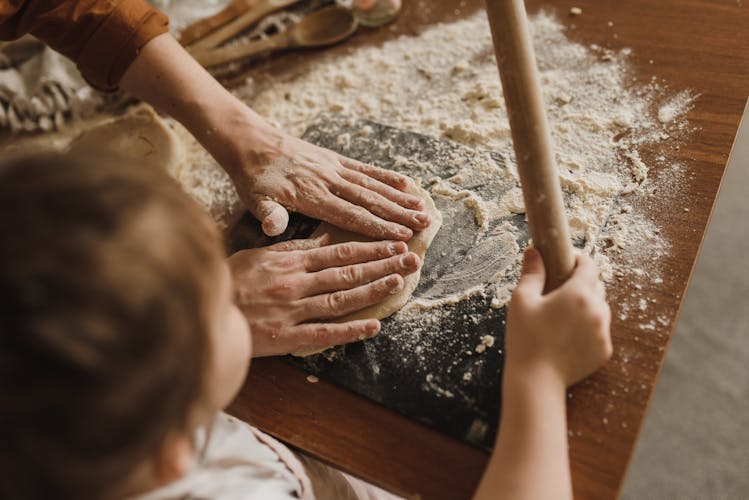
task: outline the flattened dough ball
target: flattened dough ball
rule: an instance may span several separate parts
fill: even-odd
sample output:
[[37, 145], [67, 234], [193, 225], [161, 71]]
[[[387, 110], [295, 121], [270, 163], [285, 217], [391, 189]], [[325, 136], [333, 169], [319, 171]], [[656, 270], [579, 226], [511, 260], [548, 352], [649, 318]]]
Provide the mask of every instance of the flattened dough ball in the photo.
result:
[[157, 167], [172, 171], [181, 164], [184, 158], [184, 150], [175, 134], [149, 105], [140, 105], [129, 110], [124, 115], [107, 119], [86, 128], [76, 137], [71, 142], [68, 148], [72, 151], [81, 151], [104, 150], [124, 158], [131, 159], [135, 161], [144, 161]]
[[[364, 319], [383, 319], [393, 314], [402, 308], [410, 299], [418, 284], [421, 274], [421, 266], [418, 271], [404, 277], [404, 288], [398, 293], [393, 295], [382, 302], [333, 320], [338, 323]], [[423, 266], [426, 252], [442, 224], [442, 216], [431, 197], [427, 191], [414, 184], [406, 191], [422, 198], [425, 203], [425, 212], [429, 214], [432, 222], [428, 228], [415, 234], [407, 244], [410, 251], [418, 254]], [[313, 238], [328, 234], [330, 238], [330, 244], [343, 243], [353, 241], [365, 242], [374, 240], [359, 234], [343, 230], [324, 221], [311, 236]], [[321, 352], [325, 349], [315, 351], [292, 353], [296, 356], [307, 356]]]

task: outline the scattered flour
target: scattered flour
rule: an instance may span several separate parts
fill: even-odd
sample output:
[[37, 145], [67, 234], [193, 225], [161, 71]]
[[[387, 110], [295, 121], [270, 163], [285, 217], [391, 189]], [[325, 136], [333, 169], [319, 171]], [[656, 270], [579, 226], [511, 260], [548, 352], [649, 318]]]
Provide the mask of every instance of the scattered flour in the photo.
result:
[[659, 121], [664, 124], [667, 124], [672, 122], [690, 109], [694, 98], [687, 92], [682, 91], [669, 100], [658, 109], [657, 116]]
[[489, 335], [485, 335], [481, 337], [480, 342], [475, 348], [476, 353], [481, 353], [485, 352], [488, 347], [492, 347], [494, 344], [495, 338]]
[[454, 398], [455, 394], [451, 391], [444, 388], [439, 384], [438, 378], [434, 376], [434, 374], [430, 373], [426, 375], [424, 384], [425, 388], [441, 397], [448, 398]]
[[188, 159], [186, 163], [177, 167], [171, 173], [188, 193], [206, 209], [223, 228], [230, 226], [242, 213], [244, 209], [234, 186], [229, 177], [210, 155], [192, 136], [184, 127], [175, 120], [167, 119], [172, 129], [185, 147], [185, 155]]

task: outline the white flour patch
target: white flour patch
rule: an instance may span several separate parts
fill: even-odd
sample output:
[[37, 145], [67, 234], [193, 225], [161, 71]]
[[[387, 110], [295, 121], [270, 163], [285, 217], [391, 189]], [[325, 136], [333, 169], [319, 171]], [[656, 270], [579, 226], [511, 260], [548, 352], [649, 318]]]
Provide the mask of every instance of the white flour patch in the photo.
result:
[[679, 93], [662, 105], [658, 110], [657, 114], [658, 120], [662, 123], [667, 124], [672, 122], [689, 110], [693, 101], [693, 97], [687, 92], [684, 91]]

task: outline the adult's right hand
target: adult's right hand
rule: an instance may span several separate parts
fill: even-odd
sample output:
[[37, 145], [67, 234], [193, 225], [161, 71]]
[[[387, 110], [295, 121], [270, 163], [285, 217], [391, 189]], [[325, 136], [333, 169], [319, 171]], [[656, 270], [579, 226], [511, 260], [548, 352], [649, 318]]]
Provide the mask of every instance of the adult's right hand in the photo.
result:
[[257, 249], [242, 250], [228, 258], [236, 289], [236, 302], [247, 318], [253, 338], [253, 354], [257, 357], [319, 350], [330, 346], [371, 338], [380, 331], [379, 320], [361, 320], [343, 323], [329, 322], [333, 319], [382, 301], [403, 289], [405, 276], [418, 270], [421, 261], [416, 254], [409, 252], [406, 244], [398, 241], [356, 242], [328, 245], [326, 236], [315, 240], [295, 240]]

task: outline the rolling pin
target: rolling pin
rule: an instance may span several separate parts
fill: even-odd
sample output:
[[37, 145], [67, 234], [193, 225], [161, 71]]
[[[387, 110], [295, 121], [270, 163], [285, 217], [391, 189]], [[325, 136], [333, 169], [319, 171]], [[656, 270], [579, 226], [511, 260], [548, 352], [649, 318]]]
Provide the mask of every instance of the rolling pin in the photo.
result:
[[523, 0], [486, 0], [487, 12], [490, 24], [496, 57], [509, 118], [518, 171], [531, 235], [534, 245], [541, 253], [546, 269], [546, 292], [553, 290], [566, 281], [574, 269], [575, 259], [563, 201], [562, 192], [551, 143], [551, 137], [545, 110], [527, 16]]

